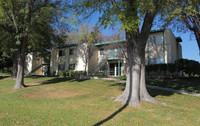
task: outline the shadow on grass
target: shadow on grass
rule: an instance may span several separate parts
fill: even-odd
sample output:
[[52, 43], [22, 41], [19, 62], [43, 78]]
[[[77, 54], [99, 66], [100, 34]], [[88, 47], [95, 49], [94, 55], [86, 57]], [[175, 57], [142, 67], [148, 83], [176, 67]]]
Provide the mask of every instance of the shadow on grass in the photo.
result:
[[[131, 91], [132, 85], [130, 85], [130, 89], [128, 99], [125, 105], [124, 105], [108, 117], [93, 125], [93, 126], [97, 126], [101, 125], [106, 122], [112, 119], [118, 114], [124, 110], [128, 105], [129, 102], [131, 98], [132, 90]], [[164, 90], [150, 89], [148, 87], [148, 91], [152, 97], [156, 97], [158, 95], [169, 96], [174, 94], [173, 92], [163, 91]], [[121, 90], [123, 91], [125, 88], [126, 84], [124, 83], [116, 83], [109, 86], [118, 86], [120, 89]], [[129, 81], [132, 82], [132, 80]]]
[[[46, 85], [59, 83], [64, 82], [82, 82], [87, 80], [74, 79], [72, 78], [60, 78], [56, 77], [54, 78], [53, 78], [49, 80], [47, 80], [38, 84], [34, 85], [27, 85], [28, 87], [37, 86]], [[28, 78], [33, 78], [34, 79], [42, 77], [43, 76], [33, 76], [35, 77], [30, 77]]]
[[[153, 89], [147, 88], [147, 89], [149, 93], [152, 97], [155, 97], [159, 95], [165, 96], [169, 96], [174, 94], [174, 92], [165, 91], [163, 90]], [[125, 89], [126, 84], [124, 83], [116, 83], [109, 86], [117, 86], [118, 87], [120, 91], [124, 91]]]
[[37, 79], [39, 78], [46, 77], [58, 77], [56, 76], [51, 76], [39, 75], [33, 75], [29, 76], [24, 77], [26, 78]]
[[128, 105], [129, 104], [126, 104], [124, 105], [119, 109], [112, 114], [108, 117], [101, 121], [93, 125], [93, 126], [97, 126], [101, 125], [106, 122], [110, 120], [114, 117], [119, 113], [123, 111]]
[[147, 88], [147, 89], [149, 93], [152, 97], [155, 97], [159, 95], [164, 96], [170, 96], [174, 94], [174, 92], [166, 91], [162, 90], [154, 89]]
[[12, 76], [0, 76], [0, 79], [8, 78]]

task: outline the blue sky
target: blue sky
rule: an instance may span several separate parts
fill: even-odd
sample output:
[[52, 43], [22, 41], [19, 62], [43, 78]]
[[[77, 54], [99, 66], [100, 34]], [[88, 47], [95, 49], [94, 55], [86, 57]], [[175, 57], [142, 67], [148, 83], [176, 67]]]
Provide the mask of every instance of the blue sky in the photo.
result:
[[183, 33], [174, 31], [172, 32], [176, 35], [174, 36], [180, 36], [182, 38], [183, 42], [181, 43], [182, 47], [182, 57], [188, 59], [192, 60], [196, 60], [196, 61], [200, 62], [200, 55], [199, 55], [200, 53], [198, 47], [197, 42], [194, 35], [190, 32], [189, 31], [185, 33]]

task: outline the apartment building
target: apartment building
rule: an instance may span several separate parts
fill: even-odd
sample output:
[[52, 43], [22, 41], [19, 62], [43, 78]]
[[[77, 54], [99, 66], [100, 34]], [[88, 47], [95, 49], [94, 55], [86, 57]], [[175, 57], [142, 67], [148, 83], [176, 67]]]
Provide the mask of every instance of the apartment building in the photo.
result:
[[[64, 70], [69, 71], [67, 70], [88, 71], [89, 75], [94, 75], [100, 72], [107, 76], [119, 76], [123, 75], [126, 67], [126, 59], [125, 57], [127, 52], [125, 47], [126, 41], [124, 40], [120, 40], [116, 41], [112, 41], [108, 42], [97, 43], [92, 46], [92, 51], [88, 51], [88, 44], [69, 44], [53, 49], [51, 53], [51, 58], [50, 69], [51, 73], [57, 74], [59, 70]], [[149, 36], [145, 50], [145, 57], [146, 65], [150, 64], [173, 63], [178, 59], [182, 58], [182, 48], [180, 44], [183, 40], [179, 37], [175, 37], [170, 29], [160, 29], [151, 31], [150, 36]]]

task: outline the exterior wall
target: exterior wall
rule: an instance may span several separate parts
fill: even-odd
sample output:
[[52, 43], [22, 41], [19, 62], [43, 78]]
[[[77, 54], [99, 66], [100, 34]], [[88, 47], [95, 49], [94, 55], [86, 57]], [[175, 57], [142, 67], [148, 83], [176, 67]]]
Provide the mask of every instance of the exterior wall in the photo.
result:
[[28, 72], [32, 71], [32, 68], [33, 56], [32, 54], [28, 54], [26, 57], [25, 63], [26, 65], [26, 69]]
[[182, 45], [181, 47], [180, 43], [178, 43], [178, 59], [181, 59], [182, 57]]
[[57, 74], [58, 72], [58, 65], [59, 61], [58, 60], [59, 55], [58, 52], [59, 54], [59, 49], [53, 49], [51, 52], [50, 66], [50, 73], [54, 73]]
[[[34, 55], [30, 53], [30, 54], [27, 55], [26, 58], [25, 62], [26, 68], [27, 71], [30, 72], [36, 68], [36, 67], [40, 66], [43, 62], [43, 58], [34, 56]], [[43, 75], [43, 69], [41, 66], [41, 68], [34, 72], [33, 75]]]
[[98, 54], [99, 52], [98, 47], [93, 47], [95, 48], [93, 52], [93, 55], [89, 58], [89, 62], [88, 65], [89, 63], [88, 67], [88, 71], [92, 71], [96, 66], [98, 63]]
[[[50, 71], [52, 73], [58, 74], [59, 68], [59, 66], [61, 66], [65, 69], [62, 70], [68, 71], [69, 69], [69, 65], [71, 64], [75, 64], [75, 70], [80, 71], [84, 71], [85, 69], [85, 65], [87, 70], [87, 66], [86, 66], [84, 61], [86, 57], [83, 53], [82, 49], [85, 48], [87, 48], [87, 45], [85, 44], [81, 44], [77, 46], [68, 47], [64, 48], [56, 48], [52, 50], [51, 54]], [[70, 49], [76, 49], [76, 54], [72, 55], [70, 55]], [[63, 56], [59, 56], [59, 51], [60, 51], [62, 50], [64, 51], [64, 55]]]
[[[155, 62], [164, 62], [162, 63], [166, 62], [164, 60], [165, 55], [164, 52], [164, 41], [163, 32], [160, 32], [156, 33], [151, 33], [149, 36], [149, 40], [148, 38], [147, 44], [145, 50], [145, 63], [146, 65], [151, 63], [150, 62], [150, 61], [155, 60]], [[160, 42], [158, 45], [155, 40], [156, 37], [159, 37], [160, 38]], [[159, 60], [161, 61], [158, 61]]]
[[[34, 69], [43, 63], [43, 59], [40, 57], [36, 57], [32, 58], [34, 59], [32, 63], [32, 71]], [[40, 68], [36, 71], [32, 74], [34, 75], [43, 75], [42, 68], [43, 67]]]
[[173, 63], [178, 59], [182, 58], [182, 54], [181, 53], [182, 49], [180, 44], [178, 43], [180, 42], [177, 42], [175, 37], [171, 30], [170, 29], [166, 29], [164, 32], [165, 44], [165, 56], [166, 54], [165, 59], [166, 63]]
[[77, 55], [76, 70], [79, 71], [85, 71], [86, 70], [87, 72], [88, 69], [88, 65], [87, 67], [86, 60], [87, 56], [85, 56], [89, 54], [85, 51], [87, 51], [87, 44], [85, 43], [83, 44], [79, 44], [77, 48]]

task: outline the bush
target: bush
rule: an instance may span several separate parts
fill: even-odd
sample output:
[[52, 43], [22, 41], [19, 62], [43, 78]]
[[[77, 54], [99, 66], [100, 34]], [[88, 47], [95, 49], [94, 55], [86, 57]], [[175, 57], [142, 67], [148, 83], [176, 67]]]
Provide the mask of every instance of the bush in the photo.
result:
[[72, 70], [70, 70], [68, 71], [69, 75], [70, 78], [74, 77], [74, 71]]
[[66, 71], [62, 70], [61, 69], [58, 73], [58, 76], [61, 77], [66, 77]]
[[181, 71], [183, 72], [190, 77], [200, 76], [200, 63], [196, 61], [192, 60], [182, 59], [180, 59], [175, 62], [177, 68], [179, 72]]
[[76, 78], [80, 76], [81, 75], [86, 75], [86, 71], [77, 71], [69, 70], [67, 73], [67, 75], [71, 78]]
[[176, 65], [172, 63], [168, 63], [167, 66], [167, 70], [171, 73], [172, 77], [174, 76], [173, 73], [177, 71], [176, 66]]

